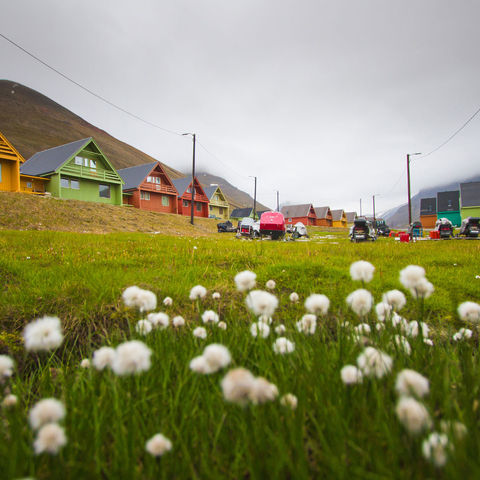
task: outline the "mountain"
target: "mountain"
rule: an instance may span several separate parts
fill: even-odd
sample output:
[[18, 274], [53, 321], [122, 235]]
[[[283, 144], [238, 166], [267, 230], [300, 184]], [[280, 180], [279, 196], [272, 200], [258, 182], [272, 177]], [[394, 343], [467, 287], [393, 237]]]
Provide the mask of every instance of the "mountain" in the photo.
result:
[[[26, 160], [36, 152], [88, 137], [93, 137], [102, 150], [117, 169], [153, 162], [157, 159], [115, 138], [104, 131], [87, 122], [80, 117], [37, 91], [9, 80], [0, 80], [0, 130], [23, 156]], [[216, 183], [220, 185], [232, 207], [244, 207], [253, 205], [253, 199], [247, 194], [239, 190], [222, 178], [205, 173], [205, 177], [199, 180], [206, 185]], [[186, 176], [168, 165], [162, 163], [168, 174], [173, 179]]]

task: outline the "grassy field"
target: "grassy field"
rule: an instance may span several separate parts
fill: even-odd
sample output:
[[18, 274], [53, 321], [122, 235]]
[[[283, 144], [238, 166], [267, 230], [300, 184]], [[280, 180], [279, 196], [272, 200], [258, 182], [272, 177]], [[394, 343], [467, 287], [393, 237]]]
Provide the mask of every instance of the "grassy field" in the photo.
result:
[[[459, 302], [480, 300], [479, 241], [445, 241], [402, 244], [386, 238], [370, 244], [350, 244], [343, 233], [315, 234], [309, 242], [240, 241], [229, 235], [180, 237], [146, 234], [111, 234], [105, 235], [3, 230], [0, 237], [0, 319], [2, 327], [0, 353], [11, 355], [16, 363], [14, 375], [4, 383], [4, 391], [18, 396], [18, 405], [1, 410], [0, 470], [3, 478], [202, 478], [472, 478], [480, 477], [478, 332], [474, 329], [473, 339], [456, 343], [450, 337], [463, 325], [456, 312]], [[384, 291], [400, 287], [398, 271], [410, 264], [422, 265], [436, 290], [425, 302], [424, 308], [407, 293], [408, 303], [401, 313], [407, 320], [423, 320], [429, 324], [434, 347], [424, 344], [422, 337], [408, 338], [413, 352], [409, 355], [393, 341], [399, 331], [391, 326], [377, 332], [374, 312], [363, 319], [373, 327], [368, 342], [392, 356], [393, 371], [381, 379], [365, 378], [362, 384], [347, 386], [341, 382], [340, 371], [345, 364], [354, 364], [363, 347], [354, 337], [352, 329], [361, 320], [346, 307], [345, 296], [363, 285], [350, 279], [349, 264], [362, 258], [376, 266], [374, 278], [367, 286], [378, 303]], [[449, 431], [448, 461], [443, 468], [436, 468], [422, 456], [421, 446], [428, 433], [410, 436], [396, 416], [395, 376], [405, 367], [416, 370], [430, 379], [430, 393], [423, 401], [433, 421], [431, 429], [439, 432], [441, 421], [461, 421], [469, 430], [465, 438], [458, 439]], [[210, 343], [221, 343], [230, 349], [233, 367], [244, 367], [278, 386], [279, 396], [290, 392], [298, 397], [298, 409], [290, 410], [276, 401], [243, 407], [225, 401], [219, 384], [228, 369], [205, 376], [191, 371], [188, 363]], [[139, 339], [152, 349], [152, 366], [147, 372], [118, 378], [111, 370], [80, 369], [80, 361], [101, 346], [118, 344], [129, 339]], [[34, 454], [32, 446], [35, 436], [28, 424], [28, 411], [35, 402], [48, 396], [63, 400], [67, 411], [64, 424], [68, 442], [58, 455]], [[249, 326], [256, 319], [245, 307], [245, 294], [235, 290], [234, 274], [247, 269], [257, 273], [257, 288], [264, 289], [266, 280], [275, 279], [279, 304], [269, 338], [253, 338]], [[123, 305], [121, 294], [131, 284], [155, 292], [160, 303], [156, 310], [185, 317], [184, 328], [156, 330], [144, 337], [135, 332], [135, 323], [143, 316]], [[60, 317], [66, 337], [61, 347], [51, 353], [25, 353], [21, 333], [27, 322], [46, 314]], [[332, 301], [328, 315], [319, 318], [316, 334], [307, 336], [294, 327], [305, 312], [303, 302], [310, 293], [324, 293]], [[159, 459], [145, 452], [145, 442], [159, 431], [171, 439], [174, 448]], [[207, 309], [215, 310], [227, 325], [227, 330], [207, 325], [207, 339], [193, 337], [193, 328], [203, 325], [200, 314]], [[296, 344], [293, 353], [277, 356], [271, 347], [277, 336], [272, 328], [284, 323], [287, 338]], [[190, 288], [200, 283], [210, 292], [202, 301], [189, 301]], [[301, 301], [293, 305], [288, 299], [291, 292], [298, 292]], [[165, 308], [160, 301], [169, 295], [174, 305]], [[211, 298], [213, 291], [221, 293], [220, 301]], [[352, 327], [339, 326], [347, 320]]]

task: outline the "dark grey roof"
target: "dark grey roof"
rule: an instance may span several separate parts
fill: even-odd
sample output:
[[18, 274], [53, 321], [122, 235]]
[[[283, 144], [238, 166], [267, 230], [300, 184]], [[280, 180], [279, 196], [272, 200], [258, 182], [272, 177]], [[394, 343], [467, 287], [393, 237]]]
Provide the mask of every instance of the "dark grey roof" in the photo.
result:
[[460, 193], [457, 189], [456, 191], [452, 191], [438, 192], [437, 195], [437, 213], [440, 212], [459, 211], [460, 209], [459, 197]]
[[333, 221], [341, 221], [344, 211], [343, 209], [339, 209], [337, 210], [331, 210], [332, 218]]
[[211, 200], [212, 197], [219, 187], [215, 185], [215, 186], [202, 187], [205, 193], [209, 200]]
[[286, 205], [281, 208], [281, 212], [285, 218], [292, 218], [305, 217], [309, 215], [312, 204], [300, 204], [298, 205]]
[[357, 212], [346, 212], [347, 222], [348, 223], [353, 223], [354, 221], [357, 217]]
[[56, 171], [61, 166], [75, 154], [87, 145], [92, 139], [90, 136], [89, 138], [83, 139], [60, 146], [48, 149], [35, 154], [21, 166], [20, 172], [27, 175], [40, 175]]
[[464, 183], [460, 184], [461, 196], [461, 201], [462, 207], [480, 207], [480, 182], [470, 182], [468, 183]]
[[118, 170], [118, 174], [121, 176], [125, 183], [122, 190], [127, 190], [137, 188], [144, 180], [153, 169], [159, 162], [153, 162], [151, 163], [145, 164], [127, 168]]
[[314, 208], [316, 215], [318, 219], [324, 219], [326, 218], [329, 211], [330, 211], [330, 207], [326, 206], [324, 207], [316, 207]]
[[177, 191], [179, 196], [182, 196], [186, 191], [192, 181], [191, 177], [184, 177], [172, 180], [172, 181]]
[[230, 217], [233, 218], [241, 218], [248, 217], [252, 214], [253, 208], [237, 208], [232, 211]]
[[433, 215], [437, 213], [437, 201], [436, 197], [431, 197], [433, 198], [422, 198], [420, 201], [420, 215]]

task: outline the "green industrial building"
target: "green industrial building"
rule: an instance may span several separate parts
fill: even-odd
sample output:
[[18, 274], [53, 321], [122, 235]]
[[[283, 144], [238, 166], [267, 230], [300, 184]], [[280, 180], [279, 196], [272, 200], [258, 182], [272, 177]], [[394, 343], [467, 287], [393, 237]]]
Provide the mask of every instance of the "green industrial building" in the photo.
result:
[[457, 227], [461, 225], [460, 202], [460, 193], [458, 190], [453, 191], [437, 192], [437, 219], [446, 218], [451, 221], [453, 225]]
[[461, 216], [462, 220], [469, 217], [480, 217], [480, 182], [469, 182], [460, 184], [461, 206]]

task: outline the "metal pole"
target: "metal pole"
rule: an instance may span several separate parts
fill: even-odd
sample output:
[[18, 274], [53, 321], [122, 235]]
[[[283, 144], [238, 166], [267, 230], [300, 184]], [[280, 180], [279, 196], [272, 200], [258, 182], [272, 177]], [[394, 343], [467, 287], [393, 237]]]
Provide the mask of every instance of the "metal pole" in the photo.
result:
[[277, 212], [279, 212], [279, 191], [276, 192], [277, 198]]
[[196, 134], [192, 134], [193, 136], [193, 149], [192, 170], [192, 187], [191, 208], [191, 219], [190, 223], [194, 226], [194, 214], [195, 192], [195, 154], [196, 138]]
[[254, 196], [253, 216], [254, 220], [256, 220], [256, 198], [257, 182], [257, 178], [255, 175], [254, 179], [255, 179]]
[[407, 174], [408, 194], [408, 210], [409, 226], [412, 222], [411, 207], [411, 195], [410, 174], [410, 154], [407, 154]]
[[375, 231], [376, 231], [376, 225], [375, 208], [375, 195], [373, 195], [373, 223]]
[[361, 218], [362, 214], [362, 200], [360, 197], [360, 215], [359, 215]]

